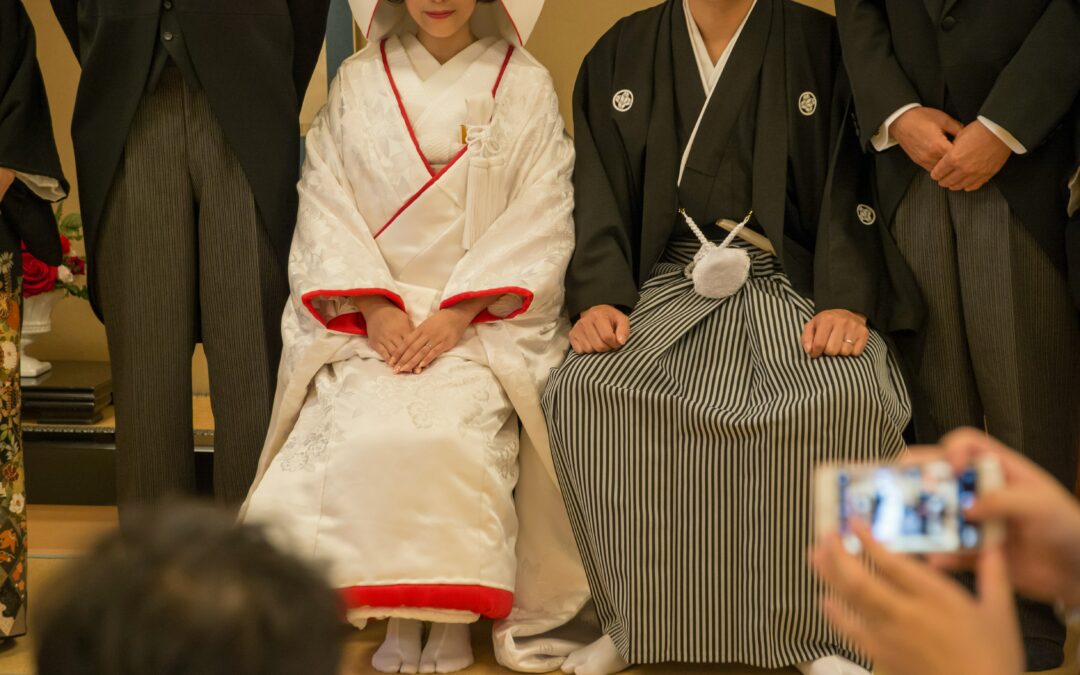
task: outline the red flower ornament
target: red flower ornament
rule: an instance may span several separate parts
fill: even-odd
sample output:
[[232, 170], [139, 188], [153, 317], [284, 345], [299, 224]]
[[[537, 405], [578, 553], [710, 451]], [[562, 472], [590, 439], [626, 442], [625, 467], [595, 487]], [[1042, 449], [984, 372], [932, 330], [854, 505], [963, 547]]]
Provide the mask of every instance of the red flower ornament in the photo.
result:
[[28, 252], [24, 250], [22, 254], [23, 280], [23, 297], [31, 297], [49, 292], [55, 289], [58, 271], [56, 267], [50, 266], [34, 257]]

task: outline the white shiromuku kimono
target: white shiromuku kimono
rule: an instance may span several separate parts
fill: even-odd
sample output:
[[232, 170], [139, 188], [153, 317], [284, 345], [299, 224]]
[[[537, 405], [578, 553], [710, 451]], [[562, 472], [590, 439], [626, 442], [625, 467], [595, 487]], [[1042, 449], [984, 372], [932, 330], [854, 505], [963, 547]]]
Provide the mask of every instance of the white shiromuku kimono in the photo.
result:
[[[298, 222], [290, 258], [291, 299], [283, 317], [283, 355], [273, 417], [256, 481], [243, 511], [244, 519], [267, 524], [298, 554], [325, 563], [354, 623], [387, 616], [456, 624], [494, 618], [497, 657], [505, 666], [528, 671], [551, 671], [576, 644], [543, 635], [575, 617], [588, 599], [587, 585], [555, 479], [539, 397], [549, 373], [566, 355], [568, 324], [563, 311], [563, 278], [573, 246], [572, 144], [566, 135], [549, 74], [520, 47], [522, 27], [532, 28], [542, 3], [534, 1], [478, 6], [473, 30], [484, 37], [441, 66], [409, 32], [409, 21], [401, 5], [354, 0], [356, 18], [370, 17], [370, 46], [344, 63], [307, 138]], [[414, 325], [461, 300], [485, 296], [498, 298], [469, 328], [461, 342], [419, 375], [395, 375], [367, 341], [365, 322], [353, 299], [380, 294], [407, 312]]]

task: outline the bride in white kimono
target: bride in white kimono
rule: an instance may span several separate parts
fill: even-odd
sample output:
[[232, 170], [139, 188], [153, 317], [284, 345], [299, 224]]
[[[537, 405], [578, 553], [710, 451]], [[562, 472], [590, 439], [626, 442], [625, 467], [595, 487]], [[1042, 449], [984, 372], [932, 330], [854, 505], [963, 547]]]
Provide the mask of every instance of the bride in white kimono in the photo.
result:
[[[291, 297], [282, 322], [284, 348], [274, 413], [259, 472], [242, 517], [270, 525], [293, 550], [326, 564], [331, 580], [340, 590], [351, 622], [362, 627], [368, 619], [389, 618], [387, 638], [372, 662], [382, 672], [452, 672], [472, 663], [468, 625], [483, 617], [496, 619], [496, 655], [503, 664], [522, 671], [551, 671], [575, 645], [543, 635], [573, 618], [588, 599], [587, 585], [556, 483], [539, 398], [551, 369], [561, 362], [568, 345], [562, 281], [573, 246], [572, 144], [565, 132], [549, 73], [521, 48], [542, 7], [542, 0], [352, 0], [355, 18], [368, 32], [369, 46], [343, 65], [307, 138], [298, 221], [290, 258]], [[422, 621], [433, 624], [422, 652]]]

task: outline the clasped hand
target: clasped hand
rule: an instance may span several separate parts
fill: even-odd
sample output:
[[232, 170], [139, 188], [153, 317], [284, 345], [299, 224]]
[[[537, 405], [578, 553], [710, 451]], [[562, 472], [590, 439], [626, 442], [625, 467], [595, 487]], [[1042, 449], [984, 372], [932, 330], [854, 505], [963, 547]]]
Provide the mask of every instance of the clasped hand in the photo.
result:
[[16, 174], [11, 170], [6, 168], [0, 167], [0, 202], [4, 199], [8, 190], [14, 182], [16, 178]]
[[1000, 171], [1011, 155], [1011, 149], [981, 122], [976, 121], [966, 126], [942, 111], [926, 107], [917, 107], [906, 112], [894, 121], [888, 131], [912, 160], [930, 174], [931, 178], [943, 188], [955, 191], [975, 191], [981, 188]]
[[439, 310], [418, 326], [414, 328], [407, 314], [395, 305], [381, 298], [372, 298], [360, 303], [367, 325], [369, 344], [375, 349], [396, 374], [406, 373], [419, 374], [441, 355], [454, 348], [460, 341], [477, 312], [470, 312], [469, 307], [452, 307]]

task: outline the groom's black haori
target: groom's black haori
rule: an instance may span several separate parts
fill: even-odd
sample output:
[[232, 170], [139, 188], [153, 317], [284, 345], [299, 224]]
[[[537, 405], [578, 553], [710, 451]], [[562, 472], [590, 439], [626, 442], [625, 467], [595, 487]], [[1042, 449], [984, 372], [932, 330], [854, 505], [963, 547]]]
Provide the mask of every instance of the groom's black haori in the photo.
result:
[[[898, 454], [911, 408], [898, 368], [881, 333], [915, 329], [923, 314], [917, 289], [873, 205], [871, 168], [860, 151], [833, 18], [789, 0], [757, 0], [711, 96], [707, 100], [682, 0], [671, 0], [619, 22], [585, 58], [575, 96], [577, 248], [565, 283], [571, 315], [605, 303], [630, 312], [630, 342], [611, 354], [572, 355], [553, 375], [544, 399], [556, 466], [603, 629], [627, 662], [736, 662], [777, 669], [834, 655], [859, 660], [818, 613], [818, 588], [804, 560], [812, 538], [811, 473], [821, 461], [878, 461]], [[734, 296], [721, 300], [699, 296], [683, 272], [699, 245], [677, 213], [682, 206], [702, 225], [724, 218], [738, 221], [752, 208], [754, 229], [768, 237], [777, 257], [739, 241], [753, 262], [749, 281]], [[810, 359], [802, 350], [800, 333], [817, 311], [847, 309], [867, 316], [874, 331], [862, 357]], [[679, 185], [680, 162], [704, 105], [705, 110]], [[717, 241], [727, 233], [709, 225], [705, 234]]]

